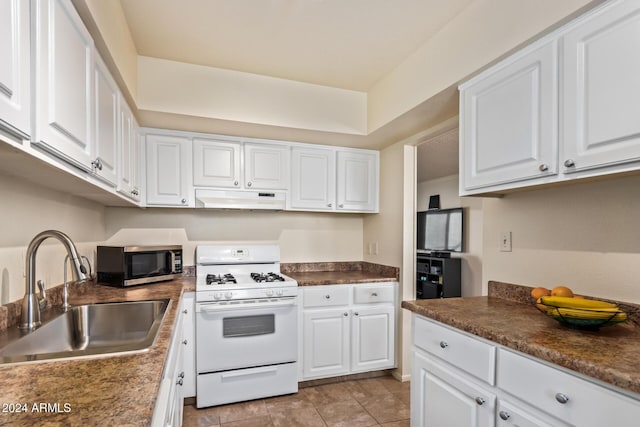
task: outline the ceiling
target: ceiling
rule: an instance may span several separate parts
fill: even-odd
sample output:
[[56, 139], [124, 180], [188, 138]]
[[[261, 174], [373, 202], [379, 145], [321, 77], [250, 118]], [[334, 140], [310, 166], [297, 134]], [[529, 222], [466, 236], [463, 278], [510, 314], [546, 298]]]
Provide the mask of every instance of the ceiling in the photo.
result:
[[366, 91], [392, 70], [469, 4], [471, 0], [210, 0], [120, 0], [138, 53], [140, 55], [263, 75], [297, 81], [358, 91]]

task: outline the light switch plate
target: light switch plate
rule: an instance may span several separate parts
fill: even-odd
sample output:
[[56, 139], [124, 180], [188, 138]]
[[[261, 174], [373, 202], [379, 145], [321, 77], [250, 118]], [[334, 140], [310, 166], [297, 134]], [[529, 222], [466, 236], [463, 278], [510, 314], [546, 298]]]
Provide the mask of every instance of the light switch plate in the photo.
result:
[[510, 231], [506, 231], [501, 233], [500, 247], [500, 251], [505, 252], [511, 252], [512, 250], [512, 234]]

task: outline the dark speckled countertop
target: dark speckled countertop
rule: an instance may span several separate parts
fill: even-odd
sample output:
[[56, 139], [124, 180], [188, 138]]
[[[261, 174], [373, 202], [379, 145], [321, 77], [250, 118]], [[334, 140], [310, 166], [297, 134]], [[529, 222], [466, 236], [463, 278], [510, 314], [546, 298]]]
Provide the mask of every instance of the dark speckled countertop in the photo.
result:
[[[170, 303], [153, 346], [147, 352], [118, 356], [103, 356], [92, 358], [72, 360], [62, 360], [10, 365], [0, 365], [0, 425], [23, 426], [46, 425], [92, 425], [145, 426], [150, 424], [170, 341], [183, 292], [195, 290], [195, 279], [186, 277], [174, 281], [123, 289], [92, 284], [80, 285], [70, 295], [70, 304], [75, 305], [100, 302], [131, 301], [170, 298]], [[33, 405], [43, 404], [51, 404], [48, 412], [34, 412]], [[26, 405], [27, 412], [15, 412], [17, 404]], [[3, 316], [6, 323], [6, 312]]]
[[299, 286], [309, 286], [330, 285], [398, 281], [399, 277], [399, 268], [364, 262], [325, 262], [323, 263], [309, 263], [281, 264], [281, 272], [291, 277], [297, 281]]
[[[640, 324], [634, 315], [627, 322], [595, 331], [587, 331], [571, 329], [544, 315], [528, 302], [528, 296], [531, 288], [495, 282], [489, 282], [489, 297], [477, 297], [402, 301], [402, 307], [413, 312], [529, 355], [555, 364], [622, 389], [627, 392], [640, 393]], [[636, 305], [627, 304], [627, 308], [638, 310]]]

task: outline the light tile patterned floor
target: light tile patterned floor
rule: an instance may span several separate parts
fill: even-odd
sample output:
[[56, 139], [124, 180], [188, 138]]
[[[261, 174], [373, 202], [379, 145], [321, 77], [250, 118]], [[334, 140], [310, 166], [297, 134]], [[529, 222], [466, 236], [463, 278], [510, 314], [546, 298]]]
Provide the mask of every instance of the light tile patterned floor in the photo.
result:
[[296, 394], [252, 401], [209, 408], [197, 409], [193, 406], [185, 406], [183, 426], [188, 427], [264, 427], [268, 426], [351, 427], [381, 426], [388, 427], [409, 427], [409, 382], [402, 383], [389, 376], [369, 379], [355, 380], [303, 388]]

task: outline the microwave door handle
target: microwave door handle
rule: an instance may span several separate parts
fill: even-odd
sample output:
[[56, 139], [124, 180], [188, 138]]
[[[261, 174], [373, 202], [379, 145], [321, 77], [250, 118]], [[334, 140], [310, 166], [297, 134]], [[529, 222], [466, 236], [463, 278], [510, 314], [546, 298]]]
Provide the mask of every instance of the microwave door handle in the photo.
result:
[[175, 253], [173, 250], [169, 250], [171, 266], [170, 273], [176, 273], [175, 265], [175, 261], [176, 257]]

